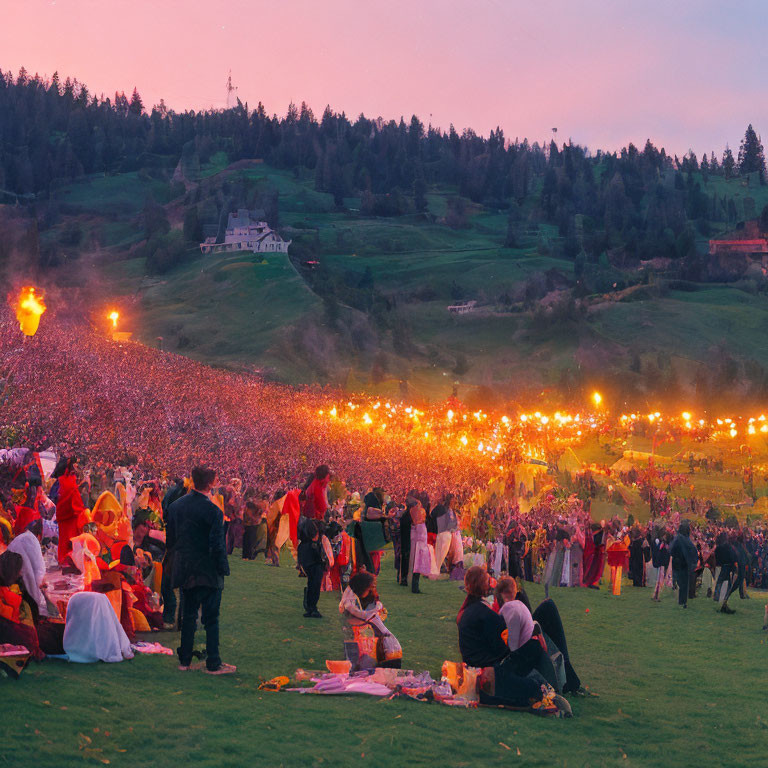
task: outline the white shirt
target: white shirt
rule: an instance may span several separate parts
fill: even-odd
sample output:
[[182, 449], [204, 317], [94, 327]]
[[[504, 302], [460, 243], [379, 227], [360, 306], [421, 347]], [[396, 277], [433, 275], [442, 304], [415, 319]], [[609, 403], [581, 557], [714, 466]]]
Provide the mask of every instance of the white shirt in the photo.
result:
[[534, 623], [532, 616], [528, 608], [521, 601], [513, 600], [504, 603], [500, 610], [500, 614], [504, 620], [506, 624], [508, 632], [508, 645], [511, 651], [515, 651], [531, 639], [533, 635]]

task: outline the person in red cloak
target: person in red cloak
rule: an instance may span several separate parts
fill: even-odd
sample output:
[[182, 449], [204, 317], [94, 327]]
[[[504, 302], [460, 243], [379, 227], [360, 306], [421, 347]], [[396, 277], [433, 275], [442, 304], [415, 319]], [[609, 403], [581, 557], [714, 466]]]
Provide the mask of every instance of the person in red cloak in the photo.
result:
[[59, 530], [58, 541], [58, 559], [60, 564], [64, 563], [71, 550], [71, 539], [78, 535], [86, 511], [79, 490], [76, 469], [76, 459], [72, 457], [60, 459], [52, 475], [58, 482], [58, 498], [56, 506], [56, 518]]
[[307, 518], [323, 521], [328, 507], [327, 489], [330, 482], [330, 470], [328, 465], [319, 465], [315, 471], [314, 476], [305, 491], [306, 497], [304, 504], [303, 513]]

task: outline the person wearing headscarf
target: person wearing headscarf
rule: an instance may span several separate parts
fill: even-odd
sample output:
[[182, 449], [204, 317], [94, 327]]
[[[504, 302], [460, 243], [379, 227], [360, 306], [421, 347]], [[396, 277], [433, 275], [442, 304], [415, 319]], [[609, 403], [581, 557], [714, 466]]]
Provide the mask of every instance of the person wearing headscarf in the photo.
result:
[[27, 530], [12, 541], [8, 547], [8, 551], [17, 553], [23, 557], [23, 563], [21, 575], [24, 587], [27, 592], [37, 604], [40, 615], [48, 616], [47, 604], [43, 592], [45, 585], [45, 566], [40, 545], [42, 537], [42, 521], [36, 520], [30, 524]]
[[465, 576], [466, 597], [457, 616], [459, 647], [463, 661], [467, 666], [483, 669], [479, 693], [480, 703], [488, 705], [503, 705], [517, 707], [535, 707], [554, 693], [548, 685], [544, 685], [530, 677], [522, 677], [515, 673], [512, 664], [505, 662], [510, 653], [506, 640], [507, 630], [505, 620], [484, 601], [491, 589], [491, 578], [483, 566], [470, 567]]

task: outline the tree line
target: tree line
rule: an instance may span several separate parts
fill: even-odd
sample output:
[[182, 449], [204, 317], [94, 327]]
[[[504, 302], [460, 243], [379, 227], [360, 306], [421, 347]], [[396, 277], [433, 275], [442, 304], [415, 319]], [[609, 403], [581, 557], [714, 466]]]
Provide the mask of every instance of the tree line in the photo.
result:
[[696, 232], [707, 235], [713, 223], [734, 224], [738, 216], [733, 200], [718, 194], [710, 179], [740, 175], [765, 184], [765, 157], [760, 139], [750, 124], [735, 158], [729, 146], [720, 154], [671, 156], [648, 140], [642, 151], [631, 144], [619, 152], [591, 151], [573, 143], [543, 145], [506, 137], [499, 127], [484, 138], [468, 128], [460, 133], [452, 126], [446, 131], [425, 125], [414, 115], [409, 121], [346, 117], [327, 106], [318, 120], [308, 105], [290, 105], [285, 117], [269, 116], [261, 102], [253, 109], [239, 101], [232, 109], [174, 112], [161, 103], [147, 110], [136, 88], [130, 97], [118, 91], [111, 98], [92, 94], [86, 85], [69, 78], [31, 76], [22, 68], [16, 76], [0, 70], [0, 188], [4, 201], [44, 198], [53, 185], [93, 173], [117, 173], [155, 167], [192, 166], [207, 162], [214, 152], [224, 150], [231, 161], [258, 157], [279, 168], [298, 169], [314, 174], [316, 188], [333, 196], [336, 205], [343, 208], [346, 197], [360, 197], [363, 213], [384, 216], [427, 213], [429, 185], [447, 185], [457, 189], [444, 223], [458, 227], [467, 224], [462, 198], [509, 212], [506, 245], [515, 248], [532, 225], [547, 223], [557, 225], [559, 255], [592, 264], [616, 248], [627, 258], [687, 257], [692, 254]]

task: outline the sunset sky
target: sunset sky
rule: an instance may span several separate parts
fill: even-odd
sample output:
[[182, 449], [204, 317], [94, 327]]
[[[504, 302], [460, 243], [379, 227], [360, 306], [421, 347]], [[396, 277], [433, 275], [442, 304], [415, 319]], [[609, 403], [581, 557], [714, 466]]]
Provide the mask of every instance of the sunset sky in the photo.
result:
[[353, 116], [396, 118], [414, 113], [440, 127], [472, 128], [484, 134], [499, 124], [507, 136], [546, 141], [557, 126], [559, 141], [569, 137], [592, 148], [614, 149], [630, 141], [642, 144], [648, 136], [674, 153], [721, 151], [727, 142], [736, 148], [748, 122], [768, 133], [768, 100], [766, 96], [768, 9], [764, 0], [535, 0], [251, 0], [0, 0], [0, 68], [16, 72], [22, 64], [32, 73], [72, 75], [98, 94], [138, 88], [147, 107], [163, 98], [173, 109], [224, 107], [227, 74], [230, 69], [240, 98], [254, 108], [260, 99], [269, 113], [284, 114], [289, 101], [307, 101], [319, 118], [326, 103]]

